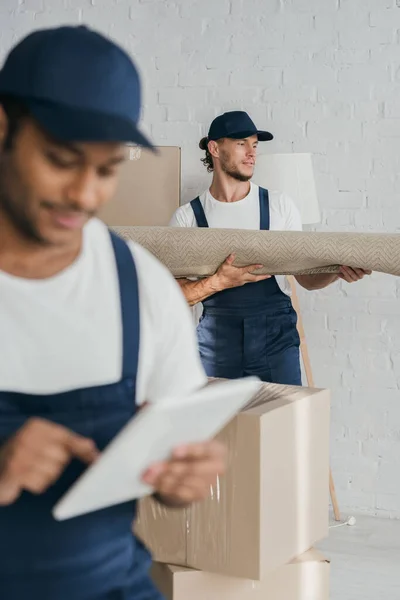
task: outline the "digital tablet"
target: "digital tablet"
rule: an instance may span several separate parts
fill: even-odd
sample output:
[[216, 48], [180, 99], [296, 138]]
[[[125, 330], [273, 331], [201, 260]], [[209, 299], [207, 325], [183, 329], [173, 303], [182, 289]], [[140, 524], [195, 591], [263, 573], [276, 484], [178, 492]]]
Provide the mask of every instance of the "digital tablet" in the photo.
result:
[[247, 404], [258, 391], [262, 383], [256, 376], [247, 378], [214, 383], [183, 397], [169, 398], [155, 404], [146, 405], [139, 413], [130, 420], [96, 460], [72, 486], [53, 508], [53, 516], [58, 520], [63, 520], [152, 494], [154, 490], [141, 479], [144, 472], [154, 463], [168, 459], [177, 446], [194, 443], [203, 442], [212, 438]]

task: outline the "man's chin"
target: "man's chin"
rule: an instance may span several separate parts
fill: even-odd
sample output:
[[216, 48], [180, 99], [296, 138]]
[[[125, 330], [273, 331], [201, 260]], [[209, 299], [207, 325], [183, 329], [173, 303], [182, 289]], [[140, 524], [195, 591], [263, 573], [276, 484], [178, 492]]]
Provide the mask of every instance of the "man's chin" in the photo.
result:
[[253, 175], [253, 172], [251, 175], [243, 173], [238, 172], [232, 175], [235, 179], [242, 182], [246, 182], [250, 181]]

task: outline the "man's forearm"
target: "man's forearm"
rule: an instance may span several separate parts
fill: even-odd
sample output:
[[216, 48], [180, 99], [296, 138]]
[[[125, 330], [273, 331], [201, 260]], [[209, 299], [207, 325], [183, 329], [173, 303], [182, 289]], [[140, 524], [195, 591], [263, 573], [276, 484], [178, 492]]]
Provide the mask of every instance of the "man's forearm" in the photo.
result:
[[217, 277], [215, 275], [195, 281], [193, 281], [186, 279], [177, 279], [178, 284], [179, 284], [186, 299], [189, 305], [192, 306], [204, 300], [210, 296], [218, 292], [222, 289], [219, 285]]
[[337, 274], [321, 273], [323, 274], [309, 275], [299, 275], [295, 277], [298, 283], [304, 288], [309, 291], [322, 289], [328, 286], [338, 280], [339, 278]]

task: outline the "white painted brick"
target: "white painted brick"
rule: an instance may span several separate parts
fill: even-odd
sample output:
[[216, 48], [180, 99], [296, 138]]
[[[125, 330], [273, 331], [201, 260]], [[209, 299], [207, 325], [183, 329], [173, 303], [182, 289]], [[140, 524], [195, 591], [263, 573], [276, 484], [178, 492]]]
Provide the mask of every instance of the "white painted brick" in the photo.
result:
[[367, 207], [372, 209], [376, 209], [380, 207], [387, 208], [391, 208], [398, 207], [399, 197], [398, 193], [381, 193], [376, 192], [374, 193], [367, 193]]
[[338, 65], [351, 65], [364, 64], [369, 62], [370, 58], [370, 51], [369, 47], [365, 47], [361, 45], [354, 47], [343, 47], [331, 49], [333, 62]]
[[[40, 11], [44, 9], [44, 0], [24, 0], [20, 5], [19, 7], [18, 7], [21, 12], [30, 11]], [[80, 0], [81, 5], [82, 4], [82, 0]]]
[[256, 105], [261, 102], [262, 89], [253, 87], [248, 87], [244, 86], [239, 88], [234, 88], [230, 86], [218, 86], [207, 90], [207, 102], [210, 106], [219, 105], [225, 105], [234, 104], [238, 106], [246, 105], [251, 106]]
[[[333, 47], [337, 46], [338, 35], [336, 30], [331, 27], [331, 29], [322, 34], [319, 28], [315, 27], [313, 15], [295, 15], [296, 18], [291, 27], [286, 31], [285, 38], [285, 44], [289, 45], [297, 51], [299, 50], [308, 49], [313, 52], [319, 51], [327, 46], [327, 45]], [[303, 23], [297, 21], [300, 16], [303, 16]]]
[[392, 100], [385, 102], [384, 103], [384, 114], [385, 118], [390, 119], [400, 119], [400, 108], [399, 103], [397, 103]]
[[372, 81], [376, 84], [385, 84], [389, 82], [391, 77], [391, 72], [388, 67], [378, 66], [374, 66], [366, 64], [358, 64], [354, 65], [344, 66], [339, 68], [337, 76], [338, 76], [338, 82], [346, 85], [350, 84], [359, 83], [361, 84], [365, 81]]
[[361, 296], [365, 298], [378, 298], [382, 297], [389, 298], [395, 298], [397, 293], [397, 278], [384, 274], [374, 273], [370, 276], [366, 276], [360, 281], [350, 284], [343, 282], [342, 283], [346, 296], [355, 296], [353, 297]]
[[[371, 335], [366, 332], [362, 332], [355, 336], [349, 332], [340, 331], [335, 334], [337, 350], [343, 352], [348, 352], [350, 356], [359, 353], [361, 347], [364, 352], [372, 352], [376, 354], [384, 354], [388, 353], [388, 343], [386, 334], [376, 335]], [[366, 385], [361, 378], [353, 383], [353, 387], [349, 386], [354, 392], [356, 388], [367, 386]], [[355, 376], [362, 375], [362, 373], [351, 373], [349, 374]], [[377, 387], [376, 383], [373, 387]]]
[[382, 486], [388, 494], [400, 494], [400, 478], [393, 476], [393, 467], [391, 463], [383, 462], [380, 466], [377, 478], [378, 480], [378, 485], [382, 485]]
[[47, 0], [47, 2], [53, 6], [53, 4], [57, 4], [57, 1], [61, 5], [64, 3], [74, 2], [76, 3], [81, 2], [81, 4], [87, 4], [97, 8], [107, 8], [112, 9], [115, 5], [124, 4], [129, 4], [130, 6], [134, 6], [138, 7], [142, 4], [142, 0], [82, 0]]
[[364, 371], [363, 372], [347, 371], [343, 373], [343, 385], [350, 388], [354, 388], [356, 385], [361, 383], [366, 386], [381, 386], [390, 389], [398, 389], [398, 384], [397, 379], [393, 371], [377, 371]]
[[368, 171], [364, 170], [360, 170], [355, 168], [350, 164], [349, 164], [341, 170], [338, 174], [337, 179], [338, 186], [340, 192], [360, 192], [364, 197], [366, 188], [366, 179], [368, 175]]
[[[36, 29], [60, 26], [59, 13], [51, 9], [47, 8], [42, 12], [35, 13], [34, 21], [32, 24], [32, 29]], [[79, 9], [63, 10], [63, 25], [76, 25], [82, 22], [82, 15], [83, 11]], [[97, 26], [103, 31], [107, 31], [107, 21], [101, 20], [101, 23]], [[91, 20], [87, 21], [88, 24], [93, 26]]]
[[104, 6], [104, 7], [91, 6], [87, 8], [85, 4], [82, 8], [82, 15], [83, 21], [93, 27], [117, 26], [119, 31], [123, 31], [125, 35], [127, 35], [134, 30], [133, 23], [130, 19], [130, 7], [128, 3], [124, 2], [122, 3], [113, 4], [111, 12], [109, 7]]
[[278, 67], [285, 68], [293, 64], [295, 56], [291, 51], [285, 52], [283, 48], [279, 47], [280, 48], [268, 48], [268, 51], [262, 53], [258, 55], [257, 60], [257, 64], [261, 67]]
[[[393, 464], [397, 464], [400, 466], [400, 442], [393, 442], [370, 440], [362, 442], [362, 455], [371, 460], [374, 461], [382, 459]], [[395, 393], [398, 401], [398, 391], [390, 390]], [[381, 399], [378, 395], [374, 398], [377, 402], [377, 398]]]
[[162, 70], [155, 70], [154, 77], [153, 75], [155, 84], [158, 88], [166, 86], [171, 87], [178, 84], [178, 73], [174, 71]]
[[339, 459], [347, 459], [350, 457], [359, 457], [361, 453], [361, 442], [354, 440], [344, 439], [344, 440], [336, 442], [334, 447], [335, 451], [335, 456]]
[[352, 490], [346, 491], [341, 489], [339, 497], [340, 508], [351, 514], [355, 507], [358, 512], [360, 512], [375, 516], [377, 513], [375, 509], [370, 507], [375, 507], [376, 503], [376, 494], [372, 493], [359, 492]]
[[373, 95], [374, 83], [369, 80], [364, 80], [362, 83], [350, 82], [347, 85], [342, 82], [331, 82], [319, 81], [317, 86], [318, 92], [317, 97], [319, 101], [330, 103], [332, 101], [343, 101], [343, 98], [346, 97], [353, 102], [365, 101], [369, 101]]
[[[83, 8], [87, 6], [100, 6], [97, 0], [54, 0], [56, 1], [50, 0], [44, 0], [46, 4], [47, 4], [53, 8], [56, 8], [57, 2], [64, 8]], [[116, 0], [118, 1], [113, 3], [118, 3], [125, 2], [125, 4], [127, 0]]]
[[[331, 366], [325, 367], [320, 365], [318, 368], [313, 369], [314, 377], [316, 386], [329, 389], [337, 389], [342, 387], [343, 383], [343, 368], [330, 365]], [[316, 362], [313, 360], [312, 365]]]
[[346, 11], [350, 14], [351, 13], [357, 16], [361, 11], [365, 11], [369, 13], [372, 10], [377, 10], [377, 8], [384, 10], [396, 7], [396, 0], [379, 0], [379, 7], [377, 4], [376, 0], [340, 0], [340, 11]]
[[[378, 354], [371, 352], [367, 349], [362, 353], [351, 353], [350, 357], [350, 366], [355, 372], [360, 373], [367, 371], [371, 373], [382, 372], [390, 372], [392, 364], [389, 354]], [[382, 410], [380, 407], [381, 414], [383, 414]], [[363, 415], [365, 416], [364, 410]]]
[[204, 106], [207, 102], [207, 94], [208, 90], [205, 88], [167, 87], [159, 91], [159, 103], [168, 105], [197, 106]]
[[383, 173], [381, 177], [375, 177], [371, 175], [368, 179], [366, 183], [366, 189], [367, 195], [372, 197], [380, 195], [383, 198], [381, 207], [385, 207], [384, 198], [386, 194], [392, 195], [394, 194], [398, 195], [400, 191], [400, 180], [397, 176], [397, 174], [391, 174], [385, 178]]
[[256, 56], [243, 54], [241, 55], [233, 55], [221, 52], [221, 53], [206, 52], [202, 51], [199, 54], [206, 68], [223, 69], [233, 72], [243, 69], [244, 70], [257, 70], [259, 67]]
[[[189, 107], [190, 116], [190, 120], [200, 123], [202, 126], [202, 130], [205, 136], [208, 131], [209, 126], [214, 118], [223, 112], [224, 109], [221, 107], [205, 105], [206, 106], [191, 108]], [[180, 107], [183, 108], [188, 108], [186, 107]]]
[[232, 31], [228, 28], [228, 23], [226, 19], [203, 19], [195, 18], [193, 19], [177, 20], [175, 31], [182, 33], [182, 51], [184, 54], [194, 52], [198, 52], [207, 55], [212, 53], [212, 49], [215, 44], [215, 39], [219, 39], [218, 46], [218, 53], [214, 52], [215, 55], [223, 55], [230, 59], [229, 50], [231, 42]]
[[388, 316], [395, 315], [399, 315], [399, 305], [400, 303], [398, 299], [373, 299], [369, 301], [369, 309], [372, 314], [384, 315]]
[[192, 0], [181, 3], [181, 13], [182, 17], [199, 18], [211, 18], [216, 19], [229, 16], [230, 11], [230, 0], [218, 0], [218, 2], [210, 3], [203, 0]]
[[[288, 111], [293, 110], [293, 116], [301, 121], [318, 121], [326, 116], [325, 105], [320, 103], [312, 102], [297, 101], [295, 105], [292, 104], [281, 106], [281, 111], [285, 109]], [[274, 117], [277, 113], [277, 108], [279, 111], [279, 105], [273, 109]]]
[[[310, 310], [304, 310], [304, 302], [301, 302], [301, 313], [304, 327], [307, 335], [311, 332], [319, 331], [327, 329], [327, 316], [323, 314], [318, 314], [313, 310], [312, 305]], [[312, 294], [309, 295], [312, 296]]]
[[385, 44], [383, 45], [371, 46], [369, 51], [370, 57], [370, 64], [379, 67], [391, 66], [391, 65], [395, 66], [398, 65], [399, 55], [399, 48], [397, 44]]
[[311, 13], [312, 15], [319, 14], [326, 14], [330, 16], [338, 11], [339, 4], [338, 0], [331, 0], [328, 2], [322, 2], [319, 0], [289, 0], [289, 5], [291, 10], [295, 13]]
[[382, 217], [384, 226], [387, 230], [391, 232], [395, 231], [399, 231], [400, 227], [400, 213], [399, 209], [394, 208], [392, 209], [386, 209], [382, 210]]
[[366, 314], [356, 315], [356, 328], [357, 332], [361, 332], [365, 334], [374, 335], [379, 335], [383, 330], [383, 320], [375, 315]]
[[229, 51], [233, 54], [257, 54], [257, 56], [268, 52], [268, 48], [281, 48], [283, 45], [284, 31], [277, 28], [267, 30], [265, 22], [261, 19], [256, 17], [251, 17], [243, 20], [238, 28], [235, 32], [229, 32], [231, 42]]
[[332, 173], [325, 174], [318, 171], [316, 171], [315, 176], [317, 189], [319, 192], [319, 200], [321, 208], [329, 207], [336, 208], [337, 199], [336, 198], [339, 193], [337, 182], [336, 178], [334, 177]]
[[345, 138], [356, 141], [362, 139], [362, 129], [360, 121], [349, 121], [345, 119], [325, 119], [318, 122], [309, 121], [307, 125], [307, 136], [310, 140], [317, 139], [329, 139], [330, 141], [335, 140], [339, 141]]
[[336, 346], [335, 335], [331, 332], [324, 329], [318, 332], [312, 330], [308, 327], [307, 334], [307, 338], [310, 349], [314, 352], [322, 348], [332, 348]]
[[182, 140], [193, 141], [194, 144], [199, 142], [201, 135], [200, 124], [194, 124], [171, 122], [165, 122], [163, 123], [155, 123], [152, 128], [153, 135], [157, 143], [168, 141], [169, 144], [179, 146], [182, 144]]
[[204, 69], [188, 69], [182, 70], [179, 74], [179, 85], [184, 87], [186, 86], [190, 87], [205, 86], [205, 87], [223, 85], [227, 85], [229, 81], [229, 73], [221, 70], [202, 68]]
[[384, 103], [370, 100], [368, 101], [359, 101], [353, 104], [352, 109], [352, 113], [355, 119], [359, 119], [366, 122], [371, 121], [378, 120], [383, 117], [384, 113]]
[[387, 85], [372, 85], [372, 89], [371, 98], [380, 102], [396, 102], [400, 89], [399, 82], [395, 81]]
[[277, 141], [287, 141], [291, 142], [305, 137], [305, 124], [300, 121], [285, 119], [279, 121], [275, 120], [271, 123], [270, 127], [275, 137], [275, 140], [269, 144], [269, 147], [273, 153], [273, 145]]
[[381, 227], [383, 227], [382, 211], [378, 209], [375, 210], [371, 209], [362, 209], [355, 212], [354, 216], [355, 222], [356, 227], [360, 229], [366, 229], [377, 230]]
[[382, 44], [391, 44], [396, 42], [396, 26], [392, 23], [384, 27], [363, 27], [357, 28], [357, 35], [355, 35], [354, 22], [353, 20], [348, 20], [348, 25], [339, 31], [339, 43], [341, 48], [358, 48], [356, 47], [372, 48]]
[[230, 84], [233, 86], [238, 86], [242, 85], [249, 86], [255, 86], [262, 88], [266, 85], [270, 85], [278, 87], [281, 85], [282, 77], [282, 71], [278, 68], [270, 67], [272, 68], [254, 69], [249, 69], [244, 72], [240, 70], [236, 69], [232, 72], [230, 79]]
[[350, 362], [348, 354], [341, 352], [337, 352], [335, 349], [327, 347], [328, 348], [319, 348], [317, 353], [314, 351], [312, 354], [312, 367], [314, 372], [319, 372], [323, 369], [328, 369], [333, 366], [340, 368], [343, 370], [350, 368]]
[[371, 27], [386, 28], [392, 28], [396, 26], [399, 22], [399, 8], [389, 9], [383, 10], [372, 10], [370, 13], [370, 23]]
[[235, 17], [241, 17], [246, 14], [259, 14], [263, 16], [273, 16], [279, 12], [280, 8], [280, 4], [279, 0], [269, 0], [267, 3], [263, 0], [231, 0], [231, 14]]
[[323, 114], [324, 118], [330, 118], [349, 119], [353, 118], [354, 114], [354, 107], [351, 103], [347, 102], [335, 101], [329, 102], [322, 102], [323, 110]]
[[381, 119], [377, 121], [369, 123], [367, 127], [365, 128], [366, 132], [365, 138], [379, 139], [383, 137], [390, 137], [400, 138], [400, 119], [387, 119]]
[[351, 211], [347, 210], [324, 210], [322, 218], [328, 226], [334, 230], [337, 226], [346, 226], [351, 225], [354, 220], [354, 215]]
[[[367, 300], [360, 298], [342, 297], [332, 298], [320, 297], [315, 298], [315, 311], [322, 312], [329, 314], [336, 314], [353, 316], [354, 314], [367, 313]], [[340, 334], [346, 336], [347, 332]]]
[[356, 316], [350, 316], [346, 315], [346, 316], [334, 314], [328, 314], [328, 329], [334, 332], [343, 330], [343, 329], [349, 332], [352, 332], [356, 330]]
[[147, 124], [150, 128], [152, 124], [166, 121], [167, 116], [167, 112], [166, 107], [162, 106], [148, 105], [144, 105], [142, 111], [142, 116], [141, 118], [143, 126]]
[[368, 473], [359, 473], [358, 469], [353, 472], [351, 478], [351, 484], [350, 488], [353, 489], [360, 490], [367, 493], [375, 493], [377, 487], [377, 483], [378, 479], [374, 471], [370, 468]]
[[292, 102], [295, 97], [297, 101], [312, 102], [316, 102], [317, 98], [317, 89], [316, 85], [306, 85], [292, 86], [286, 85], [281, 88], [279, 88], [266, 84], [264, 91], [263, 100], [267, 102], [283, 102], [288, 103]]
[[361, 192], [356, 192], [340, 191], [335, 197], [335, 203], [333, 208], [350, 209], [356, 209], [361, 208], [366, 205], [366, 200], [365, 195]]
[[393, 515], [393, 518], [399, 518], [400, 513], [399, 506], [399, 494], [397, 493], [392, 494], [386, 493], [383, 494], [379, 492], [376, 496], [376, 508], [380, 510], [380, 511], [384, 511], [389, 513]]
[[322, 66], [310, 64], [304, 64], [302, 68], [295, 66], [286, 67], [283, 72], [283, 79], [284, 85], [295, 85], [299, 84], [304, 85], [304, 84], [308, 85], [313, 84], [317, 81], [324, 81], [325, 83], [335, 85], [336, 81], [336, 72], [334, 68], [330, 66], [322, 65]]
[[185, 122], [190, 120], [191, 110], [190, 112], [190, 107], [167, 106], [169, 107], [163, 107], [166, 111], [166, 115], [167, 121], [172, 121]]
[[328, 38], [332, 31], [336, 32], [337, 39], [339, 33], [348, 32], [351, 25], [354, 24], [355, 19], [357, 20], [358, 30], [362, 32], [369, 27], [369, 12], [361, 7], [357, 8], [357, 14], [352, 14], [348, 6], [347, 11], [341, 7], [332, 14], [326, 14], [322, 11], [318, 11], [315, 16], [315, 29], [324, 39]]

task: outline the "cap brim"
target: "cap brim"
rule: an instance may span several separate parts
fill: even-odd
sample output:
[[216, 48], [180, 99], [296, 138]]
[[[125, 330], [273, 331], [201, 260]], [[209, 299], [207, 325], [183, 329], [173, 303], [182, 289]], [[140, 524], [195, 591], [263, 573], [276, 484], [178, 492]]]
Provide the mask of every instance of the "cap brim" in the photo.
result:
[[259, 141], [270, 141], [274, 139], [274, 136], [270, 133], [266, 131], [245, 131], [241, 132], [236, 132], [236, 133], [224, 136], [224, 137], [228, 137], [234, 139], [245, 139], [252, 136], [257, 135]]
[[80, 110], [64, 105], [55, 104], [28, 99], [26, 103], [32, 115], [46, 131], [60, 141], [71, 142], [100, 142], [133, 143], [155, 151], [153, 144], [139, 130], [134, 122], [111, 114], [106, 114], [85, 110]]
[[257, 133], [259, 141], [271, 141], [275, 138], [274, 137], [270, 132], [264, 131], [257, 131]]

